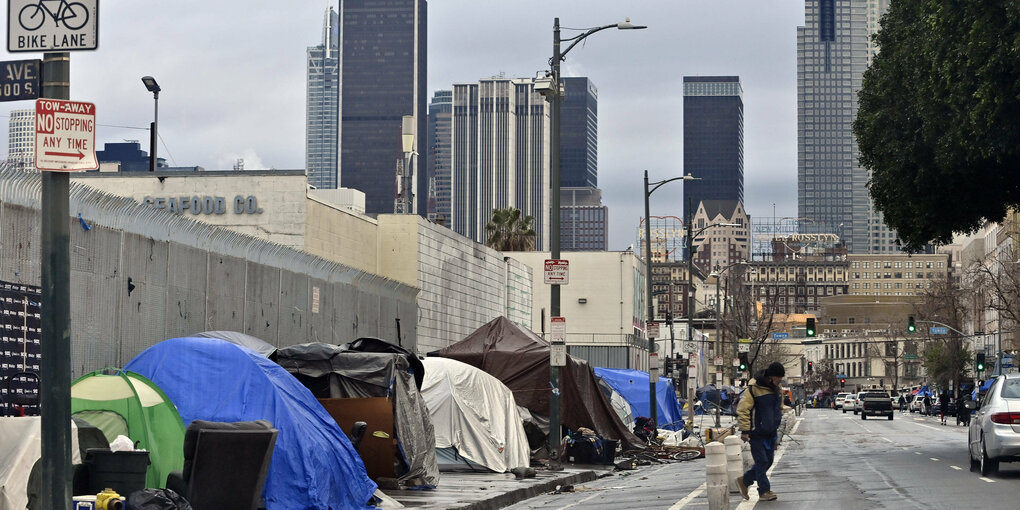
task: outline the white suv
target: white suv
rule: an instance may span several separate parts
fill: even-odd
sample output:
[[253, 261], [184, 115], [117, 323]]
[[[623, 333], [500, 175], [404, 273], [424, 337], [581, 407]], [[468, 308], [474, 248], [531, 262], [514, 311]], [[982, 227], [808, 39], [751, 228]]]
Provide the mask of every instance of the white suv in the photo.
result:
[[837, 410], [842, 408], [842, 404], [844, 399], [849, 393], [839, 393], [834, 397], [833, 404], [833, 409]]

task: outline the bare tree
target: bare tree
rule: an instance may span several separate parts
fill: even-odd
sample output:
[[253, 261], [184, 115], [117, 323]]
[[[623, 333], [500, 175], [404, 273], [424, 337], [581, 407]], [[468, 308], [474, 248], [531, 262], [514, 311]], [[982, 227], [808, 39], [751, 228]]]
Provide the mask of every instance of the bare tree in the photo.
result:
[[775, 361], [785, 362], [789, 355], [789, 348], [771, 336], [775, 329], [775, 319], [778, 308], [778, 302], [775, 296], [766, 296], [764, 302], [756, 300], [743, 280], [743, 272], [734, 268], [727, 277], [727, 291], [729, 302], [720, 321], [720, 327], [729, 339], [749, 339], [749, 372], [753, 374]]
[[806, 379], [805, 384], [805, 389], [809, 391], [822, 390], [835, 390], [838, 386], [838, 380], [833, 361], [827, 359], [815, 362], [812, 371]]
[[[961, 330], [969, 315], [970, 309], [969, 304], [973, 297], [972, 293], [965, 289], [961, 288], [959, 284], [948, 279], [935, 281], [923, 294], [921, 301], [914, 306], [915, 316], [922, 321], [935, 321], [947, 325], [956, 330]], [[935, 338], [928, 336], [925, 340], [923, 352], [923, 363], [928, 376], [944, 388], [948, 388], [950, 380], [958, 384], [967, 374], [967, 361], [970, 357], [970, 352], [965, 346], [962, 338], [958, 334], [945, 337]]]
[[1013, 333], [1014, 339], [1020, 320], [1020, 256], [1011, 245], [1004, 249], [1000, 250], [995, 257], [977, 262], [967, 268], [967, 277], [977, 295], [976, 300], [981, 308], [987, 308], [997, 311], [1000, 323], [997, 328], [1002, 332], [1008, 331]]

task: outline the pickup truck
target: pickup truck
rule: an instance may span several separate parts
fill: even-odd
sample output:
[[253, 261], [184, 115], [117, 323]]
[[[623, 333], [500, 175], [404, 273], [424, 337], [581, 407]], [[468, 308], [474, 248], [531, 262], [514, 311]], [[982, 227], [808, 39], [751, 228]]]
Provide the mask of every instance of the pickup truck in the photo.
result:
[[864, 392], [859, 395], [861, 402], [861, 408], [860, 412], [862, 420], [866, 420], [868, 415], [874, 416], [883, 415], [887, 416], [888, 420], [893, 420], [894, 412], [888, 391], [873, 390]]

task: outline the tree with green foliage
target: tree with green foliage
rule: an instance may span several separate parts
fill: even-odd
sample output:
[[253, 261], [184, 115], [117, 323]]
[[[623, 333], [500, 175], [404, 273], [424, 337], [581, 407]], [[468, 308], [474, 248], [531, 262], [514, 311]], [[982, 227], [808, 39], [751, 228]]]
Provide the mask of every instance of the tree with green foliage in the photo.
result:
[[486, 245], [500, 251], [530, 251], [534, 249], [536, 233], [532, 226], [534, 220], [533, 216], [526, 216], [517, 208], [510, 207], [503, 209], [494, 209], [492, 218], [485, 227], [487, 236]]
[[986, 221], [1001, 221], [1010, 207], [1020, 206], [1020, 179], [1016, 179], [1020, 161], [1020, 2], [1013, 0], [893, 0], [875, 39], [881, 50], [864, 76], [854, 128], [860, 151], [860, 163], [871, 172], [870, 191], [874, 204], [908, 250], [917, 251], [930, 242], [949, 243], [954, 233], [975, 231]]

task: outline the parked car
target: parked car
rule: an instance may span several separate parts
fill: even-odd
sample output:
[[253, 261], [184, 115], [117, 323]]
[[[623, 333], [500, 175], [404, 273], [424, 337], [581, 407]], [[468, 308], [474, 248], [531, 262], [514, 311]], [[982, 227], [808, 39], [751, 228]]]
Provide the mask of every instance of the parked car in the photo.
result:
[[856, 394], [850, 393], [845, 396], [841, 404], [841, 408], [844, 415], [847, 410], [853, 410], [854, 401], [856, 400]]
[[908, 406], [909, 413], [919, 412], [917, 413], [924, 413], [923, 396], [919, 395], [914, 395], [911, 400]]
[[971, 471], [980, 471], [983, 477], [997, 472], [1000, 462], [1020, 462], [1020, 374], [999, 375], [977, 405], [975, 401], [967, 401], [967, 407], [977, 407], [977, 411], [972, 418], [968, 431], [968, 442]]
[[855, 395], [853, 405], [853, 412], [856, 416], [862, 409], [862, 395], [864, 394], [863, 392]]
[[848, 394], [849, 393], [838, 393], [833, 400], [833, 409], [838, 410], [842, 408], [843, 401]]

